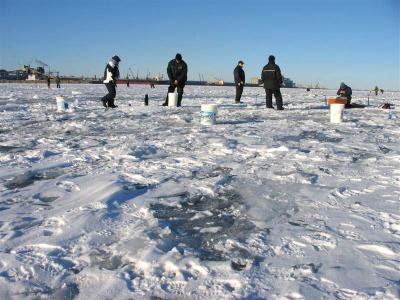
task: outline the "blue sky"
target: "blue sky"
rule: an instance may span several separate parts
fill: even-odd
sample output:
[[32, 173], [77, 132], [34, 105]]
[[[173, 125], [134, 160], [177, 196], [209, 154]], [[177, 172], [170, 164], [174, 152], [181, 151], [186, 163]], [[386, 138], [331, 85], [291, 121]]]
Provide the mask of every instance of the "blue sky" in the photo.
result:
[[180, 51], [189, 66], [189, 79], [197, 80], [200, 73], [207, 79], [221, 78], [232, 82], [232, 71], [239, 59], [244, 60], [247, 79], [258, 76], [270, 53], [275, 55], [284, 75], [301, 84], [318, 83], [322, 86], [336, 88], [342, 80], [354, 88], [371, 88], [376, 85], [386, 89], [400, 89], [400, 40], [400, 0], [333, 0], [233, 1], [150, 0], [146, 1], [58, 0], [0, 0], [0, 68], [14, 69], [24, 64], [34, 64], [35, 59], [43, 60], [53, 69], [69, 75], [101, 75], [104, 65], [112, 55], [117, 54], [122, 58], [121, 69], [124, 77], [129, 67], [143, 75], [147, 73], [166, 73], [166, 63]]

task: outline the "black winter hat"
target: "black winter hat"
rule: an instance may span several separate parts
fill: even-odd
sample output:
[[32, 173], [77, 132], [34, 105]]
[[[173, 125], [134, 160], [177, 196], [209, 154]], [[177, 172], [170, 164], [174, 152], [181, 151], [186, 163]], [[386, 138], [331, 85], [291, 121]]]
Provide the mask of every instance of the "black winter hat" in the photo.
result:
[[181, 61], [182, 61], [182, 55], [179, 53], [177, 53], [175, 57], [176, 60]]
[[243, 64], [245, 63], [241, 60], [237, 63], [239, 64]]
[[275, 56], [274, 55], [270, 55], [268, 59], [270, 61], [274, 62], [275, 60]]
[[116, 55], [112, 57], [113, 60], [119, 63], [121, 60], [117, 55]]

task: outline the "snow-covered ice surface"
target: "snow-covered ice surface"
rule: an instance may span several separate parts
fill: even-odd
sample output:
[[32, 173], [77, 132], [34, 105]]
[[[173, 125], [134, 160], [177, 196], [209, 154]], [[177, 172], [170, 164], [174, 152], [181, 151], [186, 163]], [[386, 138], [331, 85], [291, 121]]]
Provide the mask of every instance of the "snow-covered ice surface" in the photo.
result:
[[[2, 85], [0, 91], [0, 299], [303, 299], [396, 299], [400, 297], [400, 111], [392, 110], [392, 118], [388, 120], [388, 111], [376, 108], [385, 101], [400, 105], [400, 92], [371, 98], [371, 108], [345, 110], [344, 124], [330, 125], [323, 95], [334, 96], [336, 91], [282, 89], [286, 111], [272, 111], [264, 109], [264, 91], [260, 88], [246, 88], [243, 99], [246, 105], [233, 105], [234, 89], [230, 87], [186, 87], [182, 109], [160, 107], [167, 87], [118, 87], [117, 110], [104, 111], [98, 99], [106, 92], [103, 85], [63, 85], [61, 90], [49, 90], [41, 85]], [[218, 124], [212, 127], [201, 127], [199, 117], [200, 104], [209, 101], [219, 103]], [[64, 114], [56, 112], [55, 95], [63, 94], [75, 110]], [[368, 92], [355, 92], [353, 101], [366, 104]], [[143, 106], [144, 93], [150, 93], [150, 107]]]

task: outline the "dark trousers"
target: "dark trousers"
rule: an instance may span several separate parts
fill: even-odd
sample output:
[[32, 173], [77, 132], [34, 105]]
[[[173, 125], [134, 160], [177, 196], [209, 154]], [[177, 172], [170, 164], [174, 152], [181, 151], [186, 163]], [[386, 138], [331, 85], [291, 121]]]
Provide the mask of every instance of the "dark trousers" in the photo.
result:
[[[178, 97], [178, 101], [177, 106], [180, 107], [182, 102], [183, 92], [185, 85], [181, 85], [177, 86], [171, 84], [168, 88], [168, 93], [174, 93], [176, 88], [177, 88]], [[168, 94], [167, 95], [164, 105], [168, 105]]]
[[236, 94], [235, 101], [236, 103], [240, 102], [243, 91], [243, 85], [237, 85], [236, 83]]
[[272, 103], [272, 96], [273, 94], [276, 100], [276, 105], [278, 110], [283, 110], [283, 101], [280, 89], [273, 89], [275, 90], [269, 89], [265, 89], [266, 93], [266, 107], [269, 108], [273, 108]]
[[57, 83], [57, 88], [60, 88], [60, 83]]
[[105, 85], [108, 91], [108, 94], [104, 96], [101, 100], [103, 103], [104, 104], [108, 104], [108, 106], [114, 106], [114, 100], [116, 96], [116, 88], [114, 83], [106, 83]]

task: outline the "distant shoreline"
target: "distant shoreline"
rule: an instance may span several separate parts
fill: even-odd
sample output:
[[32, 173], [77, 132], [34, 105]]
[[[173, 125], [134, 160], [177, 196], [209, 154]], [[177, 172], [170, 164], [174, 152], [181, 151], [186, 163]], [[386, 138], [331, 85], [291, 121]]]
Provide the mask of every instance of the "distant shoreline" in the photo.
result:
[[[61, 79], [60, 84], [103, 84], [102, 80], [84, 79]], [[166, 80], [160, 81], [141, 79], [134, 79], [129, 81], [130, 85], [148, 85], [152, 84], [159, 85], [169, 85], [169, 81]], [[185, 85], [208, 86], [235, 86], [235, 84], [230, 82], [226, 82], [223, 84], [217, 84], [209, 83], [201, 81], [187, 81]], [[0, 80], [0, 83], [8, 83], [31, 84], [42, 84], [47, 85], [47, 81], [45, 80], [27, 81], [29, 80]], [[126, 85], [128, 80], [124, 79], [120, 79], [116, 82], [121, 85]], [[261, 87], [260, 85], [248, 83], [244, 86], [251, 87]], [[52, 79], [50, 83], [55, 84], [55, 80]]]
[[[30, 81], [24, 80], [0, 80], [0, 84], [30, 84], [35, 85], [33, 84], [47, 85], [47, 81], [45, 80]], [[102, 81], [98, 80], [92, 80], [62, 79], [60, 84], [102, 84]], [[234, 83], [225, 82], [223, 85], [209, 84], [203, 82], [195, 81], [188, 81], [185, 85], [200, 86], [220, 87], [227, 86], [234, 86]], [[150, 83], [154, 83], [156, 85], [167, 85], [170, 83], [167, 81], [157, 81], [135, 80], [130, 80], [130, 85], [150, 85]], [[335, 88], [310, 88], [310, 90], [335, 90]], [[245, 84], [245, 87], [258, 87], [262, 88], [263, 87], [255, 84]], [[372, 90], [364, 89], [353, 89], [353, 91], [364, 91], [366, 92], [371, 91], [372, 96]], [[122, 85], [126, 85], [126, 80], [118, 80], [118, 84]], [[291, 88], [283, 87], [281, 88], [294, 89], [306, 89], [306, 87], [297, 87]], [[400, 90], [387, 90], [384, 92], [400, 92]], [[52, 80], [51, 83], [55, 85], [55, 81]]]

